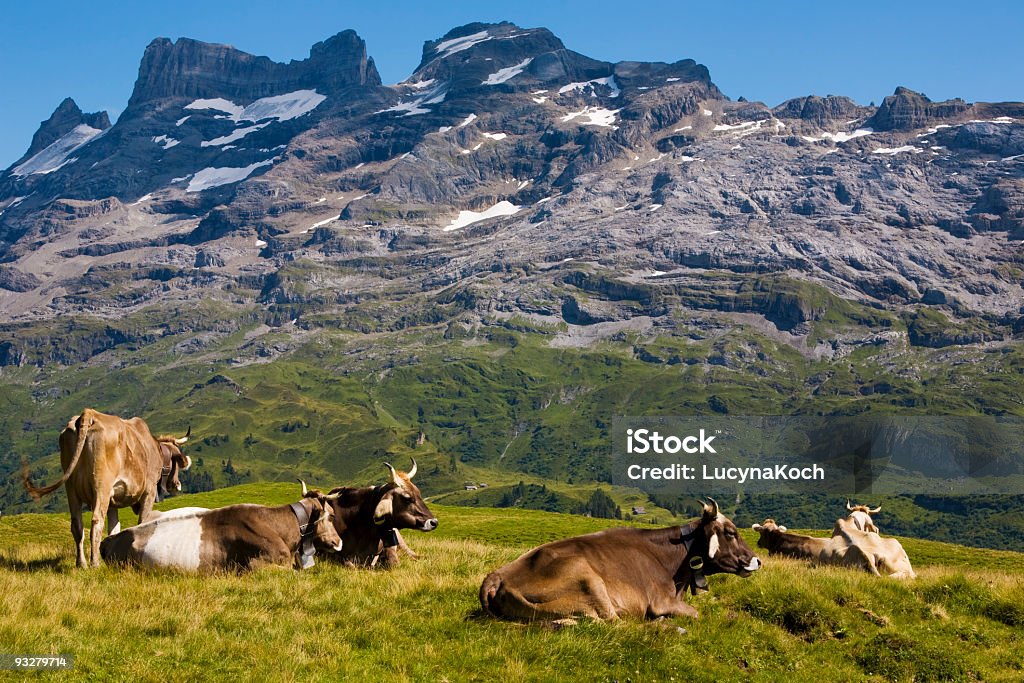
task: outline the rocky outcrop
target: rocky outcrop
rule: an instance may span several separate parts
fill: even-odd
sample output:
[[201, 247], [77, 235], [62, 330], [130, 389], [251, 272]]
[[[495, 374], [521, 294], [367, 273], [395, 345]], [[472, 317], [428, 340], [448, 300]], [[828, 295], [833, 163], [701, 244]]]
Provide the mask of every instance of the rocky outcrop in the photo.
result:
[[102, 131], [108, 129], [111, 125], [107, 112], [84, 113], [71, 97], [64, 99], [47, 120], [42, 122], [33, 137], [30, 145], [24, 156], [15, 165], [29, 158], [50, 145], [79, 125], [85, 125]]
[[928, 124], [940, 123], [960, 117], [971, 109], [971, 105], [959, 98], [940, 102], [933, 102], [924, 95], [903, 87], [898, 87], [892, 95], [885, 98], [882, 104], [868, 121], [866, 125], [877, 131], [896, 131], [911, 130], [924, 127]]
[[834, 123], [845, 123], [850, 120], [859, 118], [871, 109], [856, 104], [853, 100], [846, 97], [834, 96], [821, 97], [813, 96], [790, 99], [772, 109], [772, 114], [781, 119], [799, 119], [829, 130]]
[[32, 274], [22, 272], [16, 268], [5, 265], [0, 265], [0, 289], [4, 289], [12, 292], [21, 293], [33, 290], [41, 285], [41, 281]]
[[244, 104], [256, 99], [306, 88], [319, 88], [323, 91], [335, 92], [351, 86], [375, 86], [382, 83], [372, 60], [367, 56], [365, 42], [349, 29], [313, 46], [308, 59], [285, 64], [275, 62], [266, 57], [255, 56], [226, 45], [212, 44], [185, 38], [172, 41], [166, 38], [157, 38], [146, 48], [126, 114], [130, 115], [146, 105], [170, 98], [224, 98]]

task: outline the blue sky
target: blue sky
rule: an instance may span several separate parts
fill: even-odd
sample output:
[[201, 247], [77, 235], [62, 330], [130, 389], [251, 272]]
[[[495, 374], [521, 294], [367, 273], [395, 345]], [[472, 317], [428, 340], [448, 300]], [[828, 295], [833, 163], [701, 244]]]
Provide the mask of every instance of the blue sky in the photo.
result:
[[786, 1], [730, 3], [640, 0], [570, 2], [519, 0], [504, 2], [331, 2], [295, 0], [289, 4], [259, 0], [177, 0], [172, 3], [90, 3], [57, 1], [42, 3], [5, 3], [0, 39], [0, 169], [21, 156], [37, 127], [66, 95], [73, 97], [85, 111], [106, 109], [116, 116], [129, 98], [144, 47], [154, 36], [187, 37], [227, 44], [281, 61], [304, 58], [313, 43], [350, 27], [364, 38], [386, 84], [403, 80], [418, 64], [423, 42], [466, 22], [509, 20], [526, 27], [546, 26], [570, 48], [597, 59], [671, 61], [690, 57], [708, 66], [713, 80], [729, 97], [763, 101], [772, 106], [791, 97], [809, 94], [845, 94], [862, 103], [878, 102], [901, 84], [938, 99], [960, 96], [972, 101], [1024, 100], [1024, 4], [1018, 1], [928, 2], [862, 0], [857, 3]]

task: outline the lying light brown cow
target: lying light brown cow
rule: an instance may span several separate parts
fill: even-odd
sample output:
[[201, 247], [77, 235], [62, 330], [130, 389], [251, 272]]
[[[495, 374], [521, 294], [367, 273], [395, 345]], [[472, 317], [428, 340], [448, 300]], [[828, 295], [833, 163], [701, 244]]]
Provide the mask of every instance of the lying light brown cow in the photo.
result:
[[622, 527], [544, 544], [491, 573], [484, 579], [479, 592], [480, 605], [492, 616], [515, 620], [566, 620], [576, 616], [610, 621], [627, 615], [649, 619], [658, 619], [680, 615], [696, 617], [699, 613], [683, 600], [688, 587], [695, 592], [706, 587], [703, 575], [725, 572], [747, 577], [761, 566], [761, 562], [738, 535], [735, 525], [719, 511], [718, 504], [712, 501], [705, 505], [702, 518], [683, 526], [652, 530]]

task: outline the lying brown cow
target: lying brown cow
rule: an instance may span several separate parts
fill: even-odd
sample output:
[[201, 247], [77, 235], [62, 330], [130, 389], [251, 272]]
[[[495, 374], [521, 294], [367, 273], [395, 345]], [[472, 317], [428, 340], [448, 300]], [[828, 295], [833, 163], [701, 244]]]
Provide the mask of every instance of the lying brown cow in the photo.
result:
[[820, 538], [787, 532], [787, 527], [778, 525], [775, 520], [768, 518], [761, 524], [752, 524], [752, 529], [760, 534], [757, 545], [773, 554], [800, 559], [806, 559], [817, 565], [832, 565], [871, 571], [867, 556], [857, 547], [844, 538]]
[[387, 485], [358, 488], [340, 487], [330, 490], [335, 517], [335, 525], [344, 543], [343, 550], [333, 558], [350, 565], [367, 565], [387, 568], [396, 567], [399, 561], [398, 550], [400, 549], [415, 557], [399, 533], [399, 529], [416, 529], [427, 532], [437, 529], [438, 522], [425, 503], [418, 488], [411, 480], [418, 470], [414, 459], [409, 473], [397, 471], [390, 463], [384, 463], [391, 476]]
[[[104, 539], [100, 547], [105, 562], [193, 570], [212, 570], [221, 569], [246, 570], [266, 565], [291, 565], [294, 558], [311, 557], [311, 546], [336, 553], [342, 549], [342, 541], [335, 528], [330, 497], [316, 491], [307, 491], [303, 482], [303, 498], [297, 503], [273, 507], [243, 504], [208, 510], [200, 508], [168, 512], [157, 518]], [[312, 563], [307, 561], [299, 566], [307, 566]]]
[[192, 462], [179, 448], [189, 438], [153, 437], [147, 424], [140, 418], [124, 419], [86, 408], [81, 415], [71, 420], [60, 436], [61, 463], [64, 473], [58, 481], [48, 486], [36, 487], [30, 481], [27, 462], [23, 468], [24, 486], [35, 500], [65, 485], [71, 517], [72, 534], [76, 545], [78, 567], [87, 566], [84, 548], [83, 504], [92, 510], [91, 535], [91, 566], [98, 566], [100, 561], [99, 549], [105, 522], [109, 521], [110, 533], [119, 531], [118, 508], [132, 507], [141, 522], [149, 520], [160, 487], [167, 488], [167, 481], [177, 482], [177, 470], [187, 470]]
[[730, 573], [746, 577], [761, 567], [761, 562], [739, 536], [733, 522], [720, 513], [717, 503], [712, 500], [704, 506], [701, 519], [684, 526], [652, 530], [621, 527], [541, 545], [488, 575], [480, 586], [479, 599], [484, 610], [495, 617], [517, 620], [569, 620], [573, 617], [612, 620], [628, 615], [649, 619], [658, 619], [680, 615], [696, 617], [699, 613], [683, 600], [688, 586], [692, 592], [706, 589], [705, 574]]

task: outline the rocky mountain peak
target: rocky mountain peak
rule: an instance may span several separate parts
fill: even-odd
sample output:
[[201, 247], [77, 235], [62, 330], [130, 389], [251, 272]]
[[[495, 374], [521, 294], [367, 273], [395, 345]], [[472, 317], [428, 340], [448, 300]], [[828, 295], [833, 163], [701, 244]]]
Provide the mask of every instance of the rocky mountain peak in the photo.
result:
[[923, 94], [901, 86], [896, 88], [894, 94], [885, 98], [882, 104], [867, 124], [875, 130], [880, 131], [912, 130], [921, 127], [927, 123], [936, 120], [955, 118], [964, 114], [971, 108], [970, 104], [959, 98], [935, 103]]
[[111, 124], [107, 112], [84, 113], [73, 99], [69, 97], [62, 101], [47, 120], [41, 122], [23, 159], [29, 158], [50, 145], [73, 130], [76, 126], [85, 125], [101, 131], [110, 128]]
[[843, 122], [858, 118], [866, 108], [862, 107], [849, 98], [840, 96], [832, 96], [822, 97], [811, 95], [811, 96], [795, 98], [786, 101], [773, 109], [773, 113], [780, 118], [791, 119], [799, 119], [820, 126], [826, 126], [837, 121]]
[[504, 84], [523, 73], [528, 76], [545, 71], [545, 64], [564, 61], [567, 51], [559, 38], [545, 28], [523, 29], [507, 21], [498, 24], [473, 23], [453, 29], [437, 40], [425, 42], [421, 62], [414, 73], [413, 80], [421, 82], [431, 80], [447, 83], [449, 92], [474, 88], [478, 86]]
[[354, 31], [347, 30], [313, 46], [309, 59], [282, 64], [262, 56], [255, 56], [227, 45], [209, 43], [181, 37], [176, 42], [166, 38], [156, 38], [146, 49], [139, 68], [139, 75], [126, 111], [129, 115], [148, 104], [169, 98], [225, 98], [232, 101], [246, 102], [304, 88], [320, 88], [326, 91], [337, 90], [353, 86], [380, 85], [380, 77], [371, 59], [367, 57], [365, 43]]

